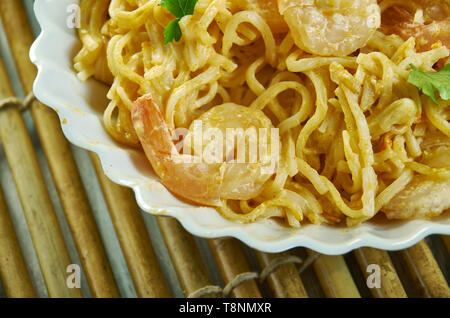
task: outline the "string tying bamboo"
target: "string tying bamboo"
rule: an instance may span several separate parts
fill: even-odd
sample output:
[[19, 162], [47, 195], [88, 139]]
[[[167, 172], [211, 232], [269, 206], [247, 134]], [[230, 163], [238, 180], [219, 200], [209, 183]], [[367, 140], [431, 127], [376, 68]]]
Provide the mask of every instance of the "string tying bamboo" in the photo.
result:
[[31, 104], [35, 101], [35, 97], [33, 93], [31, 91], [26, 97], [23, 101], [20, 99], [16, 97], [8, 97], [1, 100], [0, 101], [0, 110], [3, 108], [12, 107], [16, 107], [22, 112], [29, 108]]
[[246, 282], [254, 280], [259, 277], [256, 272], [245, 272], [239, 274], [233, 279], [223, 288], [219, 286], [205, 286], [194, 292], [189, 295], [188, 298], [200, 298], [209, 295], [214, 295], [218, 296], [222, 298], [228, 298], [233, 291], [240, 285]]
[[[232, 238], [221, 238], [209, 240], [209, 244], [212, 251], [220, 272], [224, 280], [225, 284], [229, 284], [238, 275], [242, 273], [249, 273], [250, 271], [249, 265], [246, 260], [243, 252], [237, 240]], [[257, 276], [253, 275], [246, 275], [249, 277], [255, 277], [245, 281], [232, 290], [230, 295], [235, 298], [260, 298], [262, 297], [258, 287], [254, 280]]]
[[[303, 263], [311, 265], [314, 261], [310, 261], [316, 259], [315, 254], [310, 255], [304, 263], [301, 258], [288, 254], [290, 253], [274, 254], [260, 253], [265, 266], [259, 274], [255, 272], [245, 272], [238, 274], [223, 288], [219, 286], [205, 286], [197, 290], [189, 295], [188, 298], [199, 298], [204, 296], [213, 294], [224, 298], [229, 297], [232, 292], [242, 284], [251, 281], [257, 281], [262, 284], [279, 269], [285, 268], [284, 266], [289, 265], [293, 266], [294, 270], [293, 272], [281, 272], [288, 275], [282, 277], [284, 281], [290, 279], [293, 285], [299, 284], [296, 288], [300, 288], [300, 291], [296, 290], [295, 287], [288, 284], [286, 290], [282, 291], [283, 283], [279, 288], [280, 282], [278, 282], [280, 272], [278, 276], [272, 279], [277, 287], [275, 293], [276, 297], [307, 297], [307, 295], [303, 285], [300, 279], [296, 280], [295, 275], [298, 277], [294, 264], [303, 264]], [[286, 296], [281, 295], [284, 292]]]
[[[235, 277], [223, 288], [219, 286], [212, 286], [207, 275], [205, 266], [201, 260], [201, 256], [199, 251], [192, 236], [183, 229], [177, 220], [167, 217], [157, 217], [158, 224], [162, 233], [176, 271], [183, 289], [188, 298], [197, 298], [214, 295], [221, 297], [228, 297], [232, 291], [240, 285], [248, 281], [258, 279], [260, 284], [264, 283], [265, 279], [269, 281], [269, 285], [278, 286], [274, 290], [274, 294], [278, 297], [284, 297], [283, 294], [289, 295], [285, 297], [306, 297], [306, 292], [294, 265], [303, 263], [301, 259], [286, 253], [282, 254], [274, 254], [258, 253], [261, 257], [261, 263], [264, 268], [259, 275], [254, 272], [250, 272], [240, 273]], [[281, 278], [282, 283], [278, 282]]]
[[256, 252], [260, 265], [265, 268], [261, 273], [261, 279], [266, 279], [272, 293], [275, 297], [284, 298], [304, 298], [308, 296], [295, 264], [310, 264], [306, 266], [313, 264], [309, 261], [315, 256], [311, 255], [304, 261], [298, 257], [291, 255], [287, 252], [279, 254], [271, 254], [260, 252]]
[[[29, 274], [27, 270], [20, 246], [15, 233], [13, 224], [11, 220], [7, 206], [0, 187], [0, 274], [0, 278], [3, 283], [6, 296], [10, 298], [32, 298], [36, 297]], [[24, 101], [14, 97], [9, 97], [5, 98], [0, 101], [0, 111], [8, 107], [17, 107], [19, 111], [25, 111], [34, 100], [34, 95], [30, 93]]]
[[[31, 105], [31, 113], [47, 160], [80, 258], [89, 286], [94, 297], [119, 297], [119, 294], [90, 206], [68, 142], [63, 135], [57, 115], [52, 110], [37, 101]], [[1, 0], [0, 5], [0, 14], [17, 68], [23, 89], [30, 99], [27, 99], [24, 106], [32, 104], [31, 94], [33, 82], [36, 75], [36, 69], [29, 59], [28, 50], [34, 40], [22, 2], [14, 0]], [[11, 99], [8, 103], [15, 101]]]

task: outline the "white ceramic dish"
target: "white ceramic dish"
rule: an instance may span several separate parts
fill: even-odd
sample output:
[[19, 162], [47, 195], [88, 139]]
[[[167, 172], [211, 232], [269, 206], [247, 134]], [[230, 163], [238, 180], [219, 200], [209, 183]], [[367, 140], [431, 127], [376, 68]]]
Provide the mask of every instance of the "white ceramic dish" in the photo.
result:
[[432, 220], [416, 220], [384, 224], [366, 223], [353, 228], [307, 225], [299, 229], [289, 229], [269, 220], [252, 224], [233, 223], [225, 219], [212, 208], [191, 206], [175, 198], [163, 187], [154, 174], [143, 152], [124, 147], [116, 143], [103, 129], [101, 121], [102, 110], [107, 102], [106, 97], [107, 87], [93, 80], [82, 82], [78, 80], [72, 67], [72, 59], [80, 47], [76, 31], [67, 27], [67, 20], [70, 15], [69, 5], [78, 4], [78, 0], [35, 0], [35, 14], [43, 30], [31, 49], [30, 55], [32, 60], [38, 67], [38, 74], [34, 86], [34, 93], [38, 99], [58, 112], [65, 136], [74, 144], [99, 154], [105, 174], [116, 183], [133, 188], [138, 203], [143, 210], [150, 213], [175, 217], [192, 234], [203, 237], [212, 238], [228, 236], [235, 237], [252, 247], [267, 252], [278, 252], [299, 246], [307, 247], [325, 254], [342, 254], [359, 247], [368, 246], [389, 250], [394, 250], [409, 247], [429, 234], [450, 234], [450, 219], [449, 215]]

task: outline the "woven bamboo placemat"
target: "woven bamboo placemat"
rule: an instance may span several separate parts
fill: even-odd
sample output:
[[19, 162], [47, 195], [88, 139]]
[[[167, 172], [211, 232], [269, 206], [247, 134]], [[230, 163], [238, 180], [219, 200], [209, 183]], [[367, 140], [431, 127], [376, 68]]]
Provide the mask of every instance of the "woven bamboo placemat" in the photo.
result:
[[[28, 50], [39, 30], [33, 13], [31, 0], [0, 0], [0, 35], [0, 297], [198, 297], [202, 295], [224, 297], [449, 297], [450, 237], [434, 235], [403, 251], [389, 252], [364, 247], [348, 254], [339, 256], [324, 256], [299, 247], [281, 254], [268, 254], [253, 250], [230, 238], [207, 240], [194, 237], [185, 231], [176, 220], [147, 214], [139, 210], [131, 190], [118, 186], [107, 179], [103, 173], [96, 155], [70, 145], [63, 135], [57, 115], [51, 110], [32, 98], [31, 91], [36, 71], [28, 57]], [[68, 288], [67, 280], [73, 268], [73, 263], [81, 269], [81, 288]], [[380, 288], [369, 288], [368, 279], [374, 263], [380, 270]]]

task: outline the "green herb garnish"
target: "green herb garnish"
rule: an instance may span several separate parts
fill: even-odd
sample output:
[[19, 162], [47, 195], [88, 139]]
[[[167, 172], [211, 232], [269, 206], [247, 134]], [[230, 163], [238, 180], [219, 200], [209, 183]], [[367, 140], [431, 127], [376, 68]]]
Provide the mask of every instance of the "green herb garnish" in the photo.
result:
[[422, 92], [430, 97], [437, 106], [438, 104], [435, 93], [437, 91], [443, 100], [450, 100], [450, 64], [445, 65], [445, 67], [439, 71], [431, 73], [422, 71], [413, 65], [411, 63], [410, 65], [413, 70], [409, 73], [408, 82], [412, 84], [422, 91]]
[[161, 0], [161, 6], [165, 8], [174, 15], [176, 19], [170, 22], [166, 28], [164, 33], [165, 37], [165, 46], [169, 43], [174, 40], [177, 42], [181, 40], [182, 32], [179, 23], [184, 16], [191, 15], [194, 13], [194, 9], [198, 1], [199, 0]]

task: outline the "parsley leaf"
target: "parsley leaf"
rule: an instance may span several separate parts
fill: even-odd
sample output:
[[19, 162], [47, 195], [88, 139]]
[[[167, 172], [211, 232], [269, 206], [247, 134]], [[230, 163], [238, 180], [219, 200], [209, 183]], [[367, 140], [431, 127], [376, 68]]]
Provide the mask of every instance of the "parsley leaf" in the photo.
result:
[[166, 45], [172, 41], [173, 40], [177, 41], [177, 42], [181, 39], [182, 33], [179, 23], [179, 19], [174, 19], [176, 20], [171, 21], [166, 28], [164, 33], [165, 37], [165, 41], [164, 44]]
[[436, 99], [435, 92], [437, 91], [443, 100], [450, 100], [450, 64], [448, 64], [442, 69], [438, 72], [430, 73], [419, 70], [418, 68], [411, 64], [410, 65], [413, 70], [409, 73], [408, 82], [419, 88], [422, 92], [430, 97], [437, 106], [438, 104]]
[[170, 22], [166, 28], [164, 33], [165, 35], [165, 44], [167, 44], [174, 40], [178, 42], [181, 38], [182, 34], [179, 22], [184, 16], [191, 15], [194, 13], [194, 9], [198, 1], [199, 0], [161, 0], [161, 6], [165, 8], [174, 15], [176, 19]]

